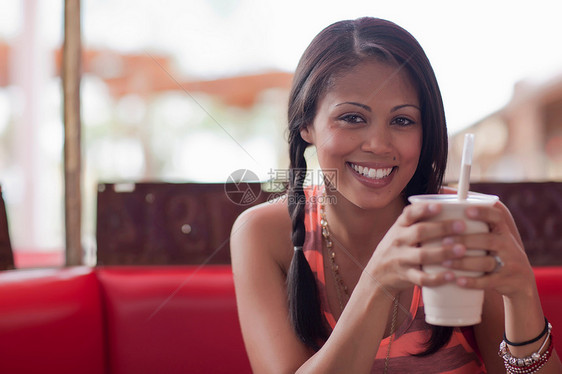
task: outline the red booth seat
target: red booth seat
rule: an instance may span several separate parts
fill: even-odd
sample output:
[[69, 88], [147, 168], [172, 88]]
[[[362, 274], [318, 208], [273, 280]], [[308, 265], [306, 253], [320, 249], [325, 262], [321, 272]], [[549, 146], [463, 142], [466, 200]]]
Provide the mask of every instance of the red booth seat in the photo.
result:
[[77, 268], [30, 270], [13, 270], [0, 272], [0, 358], [0, 372], [9, 374], [28, 373], [80, 373], [89, 374], [104, 373], [106, 368], [104, 314], [98, 281], [95, 274], [90, 268]]
[[90, 268], [85, 267], [33, 270], [15, 270], [0, 272], [0, 341], [1, 373], [113, 374], [170, 373], [251, 373], [240, 330], [235, 301], [232, 274], [230, 266], [210, 266], [201, 268], [185, 266], [181, 267], [124, 267]]
[[[82, 267], [51, 269], [0, 271], [0, 372], [9, 374], [32, 373], [82, 374], [205, 373], [251, 373], [241, 335], [236, 307], [231, 267], [218, 265], [199, 268], [190, 266], [176, 267], [106, 267], [92, 268]], [[554, 335], [562, 335], [562, 267], [535, 268], [535, 274], [545, 313], [554, 326]], [[554, 339], [558, 352], [562, 352], [562, 339]]]

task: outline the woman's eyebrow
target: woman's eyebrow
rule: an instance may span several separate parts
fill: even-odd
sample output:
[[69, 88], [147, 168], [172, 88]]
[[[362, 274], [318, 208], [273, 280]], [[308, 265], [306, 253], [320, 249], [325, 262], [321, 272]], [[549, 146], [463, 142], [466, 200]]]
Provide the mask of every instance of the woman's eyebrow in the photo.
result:
[[358, 106], [370, 112], [372, 111], [370, 107], [364, 104], [359, 103], [355, 102], [344, 102], [337, 104], [336, 107], [339, 106], [347, 104]]
[[[343, 102], [335, 105], [337, 106], [335, 107], [347, 104], [352, 105], [354, 105], [362, 108], [370, 112], [372, 112], [372, 108], [367, 105], [361, 103], [355, 102]], [[401, 104], [403, 105], [398, 105], [392, 108], [390, 112], [393, 112], [405, 107], [412, 107], [420, 111], [421, 111], [420, 107], [416, 105], [412, 104]]]
[[420, 111], [421, 113], [421, 109], [417, 105], [411, 104], [402, 104], [404, 105], [399, 105], [392, 108], [391, 111], [392, 112], [393, 112], [405, 107], [412, 107]]

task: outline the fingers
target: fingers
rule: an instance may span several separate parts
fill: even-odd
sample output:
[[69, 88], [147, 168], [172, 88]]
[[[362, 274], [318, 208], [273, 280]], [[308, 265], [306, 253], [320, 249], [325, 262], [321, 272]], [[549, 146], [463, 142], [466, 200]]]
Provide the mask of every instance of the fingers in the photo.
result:
[[463, 288], [474, 289], [493, 289], [500, 294], [509, 298], [519, 298], [517, 297], [527, 298], [534, 293], [536, 289], [533, 272], [530, 265], [524, 266], [514, 266], [511, 264], [508, 269], [504, 267], [500, 267], [497, 271], [493, 271], [477, 277], [461, 276], [457, 276], [454, 283]]
[[[498, 268], [498, 263], [493, 255], [477, 256], [471, 256], [470, 252], [467, 255], [464, 245], [452, 242], [452, 244], [445, 244], [441, 247], [425, 247], [408, 250], [410, 253], [405, 253], [409, 261], [403, 265], [409, 265], [410, 267], [406, 272], [410, 280], [421, 286], [433, 286], [437, 284], [441, 284], [460, 281], [463, 285], [472, 284], [476, 287], [488, 284], [486, 280], [474, 284], [472, 276], [467, 277], [465, 272], [472, 272], [474, 277], [480, 277], [491, 274]], [[428, 273], [421, 270], [421, 266], [435, 264], [443, 266], [443, 271], [435, 273]], [[446, 242], [453, 239], [448, 238], [445, 241]], [[411, 266], [415, 264], [420, 264], [417, 266]], [[466, 277], [470, 282], [465, 281]]]
[[439, 264], [446, 261], [463, 257], [466, 253], [466, 247], [463, 245], [455, 242], [453, 238], [449, 237], [445, 237], [442, 241], [434, 243], [431, 245], [426, 245], [419, 247], [402, 249], [404, 257], [403, 258], [403, 265], [415, 266], [419, 266], [431, 264]]
[[[391, 245], [400, 250], [397, 263], [402, 272], [401, 280], [424, 286], [434, 286], [446, 283], [455, 283], [462, 287], [473, 288], [497, 288], [499, 293], [506, 294], [514, 290], [506, 278], [513, 276], [509, 272], [498, 270], [496, 255], [503, 259], [506, 264], [517, 264], [524, 253], [521, 247], [516, 245], [508, 219], [500, 206], [486, 207], [470, 207], [465, 210], [466, 218], [484, 222], [491, 228], [491, 232], [475, 234], [466, 234], [466, 224], [463, 220], [431, 221], [431, 218], [441, 213], [441, 207], [437, 204], [413, 204], [407, 207], [396, 222], [396, 234]], [[422, 270], [422, 266], [431, 264], [442, 265], [443, 271], [431, 274]], [[467, 254], [467, 249], [482, 249], [494, 255], [472, 257]], [[474, 276], [465, 276], [462, 271], [474, 272]]]
[[440, 238], [451, 235], [460, 234], [464, 232], [466, 228], [466, 224], [463, 220], [431, 221], [430, 219], [440, 213], [441, 209], [441, 205], [429, 203], [430, 204], [413, 204], [406, 207], [398, 219], [396, 223], [406, 229], [400, 241], [404, 244], [413, 245], [426, 242], [433, 239]]
[[493, 288], [496, 283], [498, 276], [495, 272], [491, 274], [485, 275], [478, 277], [458, 277], [455, 279], [455, 283], [460, 286], [464, 288], [479, 289]]
[[467, 256], [462, 258], [454, 259], [448, 259], [443, 261], [441, 265], [446, 268], [453, 270], [461, 270], [474, 272], [487, 273], [491, 273], [495, 271], [498, 265], [495, 257], [490, 255], [486, 256]]
[[482, 221], [486, 223], [492, 228], [498, 227], [500, 224], [505, 222], [504, 212], [498, 208], [494, 206], [493, 207], [479, 206], [470, 206], [465, 211], [466, 216], [471, 219], [476, 220]]
[[[411, 282], [423, 287], [434, 287], [449, 283], [453, 283], [464, 288], [484, 289], [492, 287], [497, 283], [498, 275], [495, 271], [498, 265], [493, 256], [464, 256], [466, 257], [444, 260], [441, 265], [444, 267], [442, 272], [425, 272], [419, 267], [411, 267], [406, 270], [406, 276]], [[473, 272], [475, 275], [467, 275], [463, 272]]]
[[432, 243], [436, 240], [440, 241], [448, 237], [459, 235], [465, 232], [466, 228], [466, 223], [461, 220], [449, 220], [447, 221], [440, 221], [420, 222], [405, 228], [404, 233], [401, 239], [403, 244], [409, 245], [413, 246], [430, 242]]
[[420, 286], [425, 287], [434, 287], [442, 285], [450, 282], [454, 280], [456, 275], [451, 271], [447, 271], [436, 273], [427, 273], [421, 270], [411, 267], [406, 272], [406, 276], [409, 281]]
[[469, 218], [483, 221], [488, 223], [492, 230], [498, 231], [498, 227], [505, 227], [506, 231], [511, 233], [521, 246], [523, 245], [520, 234], [513, 218], [510, 212], [504, 204], [498, 201], [493, 207], [472, 207], [467, 209], [466, 214]]
[[[410, 281], [421, 286], [433, 286], [448, 283], [456, 284], [462, 288], [481, 289], [493, 289], [505, 296], [511, 297], [528, 291], [528, 286], [533, 280], [525, 253], [509, 212], [499, 203], [491, 207], [470, 207], [465, 210], [466, 218], [485, 222], [490, 228], [490, 232], [467, 234], [461, 221], [448, 221], [426, 222], [426, 218], [435, 214], [428, 206], [405, 212], [402, 223], [406, 226], [402, 231], [402, 249], [408, 251], [401, 265], [410, 267], [404, 272]], [[432, 274], [422, 271], [421, 265], [435, 264], [443, 266], [443, 271]], [[479, 249], [491, 253], [483, 256], [471, 256], [467, 249]], [[427, 243], [416, 249], [416, 243]]]
[[438, 265], [447, 261], [457, 261], [466, 255], [466, 249], [464, 245], [456, 243], [453, 238], [448, 237], [431, 245], [419, 247], [401, 248], [401, 253], [400, 266], [404, 269], [404, 273], [409, 282], [414, 283], [420, 286], [427, 286], [431, 287], [441, 285], [455, 280], [455, 275], [452, 269], [448, 269], [444, 268], [442, 272], [426, 272], [422, 270], [422, 266], [427, 265]]
[[421, 203], [419, 204], [414, 204], [408, 205], [398, 219], [397, 223], [405, 227], [410, 226], [413, 224], [422, 220], [430, 218], [440, 213], [441, 209], [441, 205], [432, 203], [426, 204]]

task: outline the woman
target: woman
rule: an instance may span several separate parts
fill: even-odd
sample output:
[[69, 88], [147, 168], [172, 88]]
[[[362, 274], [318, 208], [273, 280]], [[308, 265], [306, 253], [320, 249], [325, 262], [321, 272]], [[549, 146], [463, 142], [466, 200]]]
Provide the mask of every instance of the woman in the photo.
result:
[[[253, 370], [258, 373], [354, 373], [387, 372], [460, 373], [505, 372], [503, 359], [497, 353], [504, 332], [511, 343], [527, 343], [508, 346], [512, 356], [525, 357], [539, 350], [541, 373], [560, 372], [562, 367], [555, 352], [545, 353], [551, 339], [550, 330], [542, 334], [545, 324], [531, 268], [511, 216], [503, 205], [467, 210], [471, 218], [486, 222], [491, 228], [490, 234], [464, 235], [463, 221], [428, 223], [423, 221], [441, 211], [439, 205], [407, 206], [408, 195], [440, 192], [447, 155], [447, 137], [442, 100], [431, 65], [415, 38], [395, 24], [380, 19], [366, 18], [333, 24], [321, 32], [308, 47], [297, 66], [289, 102], [290, 181], [287, 197], [246, 210], [237, 220], [231, 234], [232, 263], [242, 332]], [[462, 287], [485, 289], [482, 323], [465, 329], [432, 326], [425, 324], [419, 286], [435, 286], [454, 281]], [[302, 186], [306, 176], [305, 148], [314, 144], [320, 166], [330, 175], [325, 186]], [[453, 269], [479, 270], [487, 274], [477, 278], [456, 277], [451, 270], [431, 275], [420, 270], [422, 264], [438, 263]], [[467, 246], [488, 250], [492, 255], [479, 258], [464, 258]], [[441, 238], [442, 246], [429, 248], [418, 244]], [[494, 255], [503, 260], [500, 268]]]

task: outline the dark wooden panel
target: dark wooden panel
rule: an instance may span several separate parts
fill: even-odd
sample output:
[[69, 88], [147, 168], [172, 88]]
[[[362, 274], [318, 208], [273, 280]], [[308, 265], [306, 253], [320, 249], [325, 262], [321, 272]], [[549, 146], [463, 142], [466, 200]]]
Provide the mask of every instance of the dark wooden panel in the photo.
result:
[[510, 209], [522, 237], [529, 260], [533, 266], [539, 266], [562, 265], [562, 182], [520, 182], [518, 183], [471, 183], [471, 190], [479, 192], [498, 195], [504, 204]]
[[270, 194], [261, 191], [260, 185], [255, 183], [245, 183], [245, 189], [233, 184], [157, 183], [139, 183], [130, 185], [116, 184], [100, 184], [98, 190], [97, 213], [97, 265], [128, 264], [132, 265], [193, 264], [230, 264], [229, 238], [232, 225], [239, 214], [250, 206], [266, 201]]
[[7, 215], [4, 202], [2, 195], [2, 191], [0, 186], [0, 270], [14, 269], [14, 261], [12, 249], [10, 240]]

